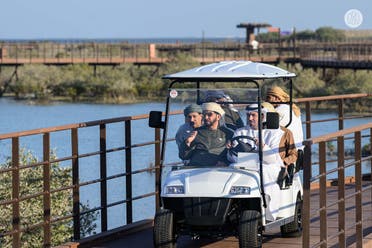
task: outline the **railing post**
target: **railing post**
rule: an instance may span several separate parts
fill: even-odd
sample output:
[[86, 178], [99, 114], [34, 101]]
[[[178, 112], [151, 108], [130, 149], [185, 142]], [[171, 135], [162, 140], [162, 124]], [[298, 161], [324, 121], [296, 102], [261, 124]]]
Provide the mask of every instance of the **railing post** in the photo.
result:
[[306, 102], [305, 107], [306, 105], [306, 137], [307, 139], [311, 138], [311, 104], [310, 102]]
[[95, 44], [96, 52], [95, 50], [96, 54], [95, 52], [96, 58], [96, 64], [100, 63], [99, 62], [100, 52], [100, 48], [98, 43], [93, 43]]
[[43, 201], [44, 227], [44, 247], [50, 247], [51, 245], [51, 206], [50, 183], [50, 148], [50, 134], [46, 132], [43, 136], [43, 159], [44, 163], [43, 168], [43, 193], [44, 191]]
[[46, 43], [48, 42], [44, 41], [43, 44], [43, 62], [46, 63]]
[[340, 232], [339, 236], [338, 241], [340, 248], [345, 248], [346, 246], [346, 240], [345, 219], [345, 170], [344, 165], [345, 163], [344, 158], [345, 160], [344, 151], [344, 137], [340, 135], [337, 139], [337, 145], [338, 167], [338, 202], [339, 200], [338, 207], [338, 231]]
[[202, 63], [204, 63], [205, 57], [205, 43], [203, 38], [202, 43]]
[[[370, 146], [370, 155], [372, 156], [372, 127], [370, 130], [370, 142], [369, 140]], [[370, 162], [370, 166], [371, 164], [370, 168], [371, 182], [372, 180], [372, 158], [371, 156]], [[372, 189], [371, 191], [371, 201], [372, 199]]]
[[344, 99], [339, 99], [338, 102], [338, 112], [339, 126], [339, 130], [345, 129], [344, 128], [344, 106], [343, 108]]
[[71, 43], [71, 63], [75, 62], [74, 61], [74, 45], [75, 44]]
[[160, 130], [161, 129], [157, 128], [155, 130], [155, 190], [156, 194], [155, 195], [156, 199], [155, 200], [156, 210], [159, 210], [160, 206], [160, 199], [159, 195], [162, 193], [158, 191], [160, 182], [160, 176], [161, 178], [160, 171], [160, 160], [161, 150], [160, 135]]
[[138, 44], [135, 44], [135, 62], [138, 62]]
[[126, 198], [127, 202], [126, 209], [127, 224], [131, 224], [133, 220], [132, 216], [132, 173], [131, 175], [132, 169], [132, 157], [131, 136], [131, 120], [126, 120], [125, 123], [125, 138], [126, 166]]
[[49, 56], [54, 57], [55, 57], [54, 50], [55, 49], [54, 46], [54, 42], [52, 42], [51, 45], [51, 55]]
[[293, 57], [295, 60], [297, 55], [296, 52], [296, 30], [294, 27], [293, 34]]
[[16, 43], [15, 48], [15, 54], [16, 62], [18, 65], [18, 47]]
[[361, 156], [361, 132], [359, 131], [355, 133], [355, 167], [355, 193], [356, 191], [355, 202], [356, 208], [355, 214], [356, 221], [355, 219], [356, 225], [356, 247], [362, 247], [363, 235], [362, 211], [362, 177]]
[[108, 46], [109, 46], [109, 58], [111, 64], [112, 62], [112, 48], [113, 44], [110, 43]]
[[79, 240], [80, 238], [80, 201], [79, 188], [80, 190], [79, 181], [79, 169], [78, 148], [78, 130], [77, 128], [73, 128], [72, 130], [71, 128], [71, 134], [72, 156], [72, 181], [74, 187], [73, 188], [73, 222], [74, 240]]
[[320, 176], [319, 183], [319, 191], [320, 197], [319, 195], [320, 223], [320, 241], [322, 242], [320, 247], [325, 248], [327, 247], [327, 211], [326, 206], [327, 208], [327, 203], [326, 180], [327, 182], [326, 173], [326, 143], [327, 142], [323, 141], [319, 143], [319, 172]]
[[107, 230], [107, 179], [107, 173], [106, 152], [106, 125], [101, 123], [100, 128], [100, 177], [101, 181], [100, 185], [101, 205], [101, 228], [102, 232], [108, 231]]
[[13, 137], [12, 140], [12, 195], [12, 200], [15, 200], [12, 204], [12, 213], [13, 217], [12, 221], [13, 231], [13, 235], [12, 246], [15, 247], [21, 247], [20, 222], [20, 210], [19, 205], [20, 189], [19, 156], [19, 138], [17, 137]]
[[29, 62], [31, 65], [32, 61], [32, 46], [30, 45], [29, 49], [28, 47], [29, 51]]
[[303, 210], [302, 214], [303, 218], [302, 222], [303, 226], [303, 230], [302, 245], [303, 248], [309, 248], [310, 246], [310, 191], [311, 167], [312, 164], [311, 159], [311, 143], [309, 142], [304, 142], [305, 146], [304, 151], [304, 155], [303, 188]]
[[58, 43], [57, 46], [57, 61], [59, 64], [61, 55], [60, 52], [60, 43]]

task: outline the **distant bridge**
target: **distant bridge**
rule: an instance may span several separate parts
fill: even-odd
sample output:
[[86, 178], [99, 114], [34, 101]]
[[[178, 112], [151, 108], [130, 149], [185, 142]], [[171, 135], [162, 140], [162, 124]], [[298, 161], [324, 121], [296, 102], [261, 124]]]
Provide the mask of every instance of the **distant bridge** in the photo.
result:
[[168, 44], [125, 43], [79, 42], [66, 42], [30, 41], [28, 42], [0, 42], [0, 66], [21, 66], [27, 64], [40, 64], [61, 66], [75, 64], [88, 64], [94, 66], [117, 66], [121, 64], [128, 63], [139, 65], [159, 65], [166, 62], [176, 53], [182, 53], [190, 56], [200, 63], [208, 63], [226, 60], [247, 60], [275, 64], [282, 62], [289, 64], [300, 63], [305, 68], [365, 69], [372, 69], [372, 42], [307, 42], [263, 43], [257, 50], [244, 43], [232, 42], [219, 43], [205, 42], [186, 44], [182, 43]]

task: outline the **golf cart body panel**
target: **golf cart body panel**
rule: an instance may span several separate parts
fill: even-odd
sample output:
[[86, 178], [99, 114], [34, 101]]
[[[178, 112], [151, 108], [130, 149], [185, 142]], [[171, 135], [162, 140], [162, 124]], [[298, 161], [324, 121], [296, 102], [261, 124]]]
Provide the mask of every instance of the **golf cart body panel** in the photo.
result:
[[[254, 171], [239, 170], [229, 167], [214, 167], [216, 168], [206, 167], [194, 168], [171, 171], [167, 177], [162, 190], [162, 197], [208, 197], [212, 196], [219, 198], [229, 197], [234, 198], [247, 197], [260, 197], [260, 193], [258, 187], [259, 183], [257, 180], [258, 172]], [[241, 186], [244, 185], [255, 185], [257, 186], [249, 189], [249, 195], [241, 195], [236, 193], [234, 194], [230, 193], [233, 187]], [[176, 186], [182, 188], [181, 193], [172, 194], [173, 191], [169, 189]]]

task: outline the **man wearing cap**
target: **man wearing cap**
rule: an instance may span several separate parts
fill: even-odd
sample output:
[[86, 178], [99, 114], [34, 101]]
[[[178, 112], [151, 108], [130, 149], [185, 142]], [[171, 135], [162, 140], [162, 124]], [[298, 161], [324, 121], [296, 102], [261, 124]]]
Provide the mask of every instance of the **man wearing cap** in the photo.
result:
[[292, 103], [292, 113], [290, 113], [290, 108], [289, 104], [280, 104], [280, 102], [289, 102], [290, 98], [288, 94], [281, 88], [277, 86], [274, 86], [267, 91], [266, 100], [268, 102], [272, 102], [272, 104], [275, 108], [276, 112], [280, 114], [279, 115], [280, 126], [286, 127], [290, 121], [290, 117], [292, 114], [292, 120], [290, 124], [287, 128], [291, 130], [293, 134], [294, 140], [297, 148], [302, 150], [303, 146], [302, 144], [303, 140], [303, 132], [302, 125], [300, 108], [296, 104]]
[[183, 142], [181, 144], [179, 151], [179, 157], [184, 160], [190, 160], [189, 165], [194, 166], [223, 166], [228, 164], [228, 161], [226, 157], [227, 149], [227, 145], [233, 134], [231, 130], [223, 126], [220, 126], [219, 122], [224, 115], [224, 111], [219, 104], [212, 102], [202, 104], [204, 119], [204, 125], [198, 128]]
[[[280, 126], [279, 129], [283, 132], [281, 140], [279, 144], [279, 152], [285, 166], [287, 166], [291, 164], [295, 164], [297, 159], [297, 151], [294, 140], [292, 131], [287, 128]], [[269, 112], [276, 112], [276, 111], [272, 104], [271, 104], [267, 102], [263, 102], [262, 105]]]
[[[279, 211], [280, 199], [280, 189], [277, 180], [281, 169], [284, 165], [279, 153], [280, 142], [283, 132], [279, 129], [262, 129], [262, 140], [263, 162], [263, 181], [266, 194], [270, 196], [268, 211], [266, 213], [267, 220], [275, 220], [276, 217]], [[241, 141], [248, 143], [258, 151], [259, 126], [258, 117], [258, 104], [252, 104], [247, 106], [246, 111], [248, 125], [235, 131], [233, 137], [240, 136], [249, 136], [255, 139], [256, 142], [246, 139]], [[261, 121], [266, 123], [266, 113], [269, 111], [265, 108], [261, 108], [261, 115], [262, 113]], [[229, 156], [230, 162], [239, 162], [236, 156]], [[233, 147], [235, 144], [232, 144]]]
[[221, 108], [223, 109], [225, 113], [224, 118], [224, 122], [228, 128], [235, 130], [244, 126], [244, 123], [241, 118], [237, 110], [229, 106], [232, 106], [231, 101], [232, 103], [232, 99], [221, 90], [208, 90], [206, 93], [205, 101], [208, 102], [215, 102], [220, 103]]
[[192, 105], [189, 105], [184, 109], [185, 123], [179, 127], [175, 137], [178, 148], [180, 148], [181, 143], [185, 141], [195, 130], [195, 129], [200, 127], [202, 124], [203, 115], [202, 114], [202, 108], [200, 105], [194, 104], [190, 104]]
[[[279, 176], [278, 181], [279, 185], [282, 185], [282, 180], [285, 179], [286, 181], [286, 186], [292, 185], [293, 178], [294, 166], [296, 163], [298, 157], [298, 153], [296, 147], [292, 132], [287, 128], [280, 126], [279, 128], [283, 133], [279, 145], [279, 152], [280, 156], [283, 161], [285, 168], [283, 167]], [[273, 105], [267, 102], [262, 102], [262, 106], [270, 112], [276, 112], [276, 111]], [[290, 176], [285, 176], [288, 175]]]

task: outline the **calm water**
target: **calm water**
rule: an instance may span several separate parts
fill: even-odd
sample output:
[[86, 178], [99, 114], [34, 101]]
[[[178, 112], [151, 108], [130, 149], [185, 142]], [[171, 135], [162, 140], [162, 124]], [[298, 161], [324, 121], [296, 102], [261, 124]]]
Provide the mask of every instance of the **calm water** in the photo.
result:
[[[0, 98], [0, 133], [6, 133], [81, 122], [118, 117], [145, 114], [152, 110], [159, 110], [164, 111], [165, 107], [164, 103], [145, 103], [118, 105], [73, 103], [54, 103], [50, 105], [36, 105], [26, 101], [16, 101], [10, 98]], [[87, 128], [79, 130], [79, 153], [86, 153], [99, 150], [98, 128]], [[81, 182], [99, 178], [99, 156], [79, 159]], [[133, 169], [148, 168], [154, 161], [154, 151], [152, 147], [133, 148]], [[154, 190], [153, 173], [142, 173], [133, 176], [133, 196], [151, 192]], [[51, 134], [51, 147], [55, 149], [58, 157], [71, 156], [69, 135], [63, 132], [58, 134]], [[154, 198], [151, 197], [134, 202], [134, 221], [146, 218], [152, 218], [154, 213]], [[147, 120], [135, 122], [132, 126], [132, 142], [137, 143], [151, 141], [154, 136], [152, 131], [148, 131]], [[108, 176], [125, 171], [125, 152], [108, 153], [107, 160], [109, 169]], [[108, 181], [108, 203], [120, 200], [125, 194], [125, 179], [121, 178]], [[81, 199], [83, 203], [88, 203], [90, 207], [100, 206], [99, 193], [99, 184], [81, 187]], [[106, 148], [124, 146], [124, 139], [122, 132], [122, 125], [111, 124], [107, 126], [107, 135], [109, 142]], [[109, 229], [125, 224], [125, 208], [121, 205], [109, 209]], [[336, 131], [339, 122], [335, 122], [313, 124], [312, 135], [316, 136]], [[33, 150], [36, 155], [42, 155], [41, 143], [42, 139], [38, 137], [28, 137], [21, 139], [21, 146]], [[10, 141], [0, 141], [0, 162], [4, 161], [11, 148]], [[345, 128], [365, 123], [371, 122], [372, 118], [366, 119], [355, 119], [345, 121]], [[311, 116], [313, 120], [337, 117], [337, 113], [315, 113]], [[175, 145], [169, 145], [166, 149], [175, 155], [170, 160], [176, 159], [177, 153]], [[174, 134], [178, 127], [172, 127], [169, 134]], [[348, 142], [345, 147], [351, 147], [354, 143]], [[183, 119], [180, 115], [177, 123], [182, 123]], [[366, 170], [369, 165], [364, 165]], [[63, 166], [70, 166], [68, 163]], [[364, 144], [368, 141], [364, 139]]]

